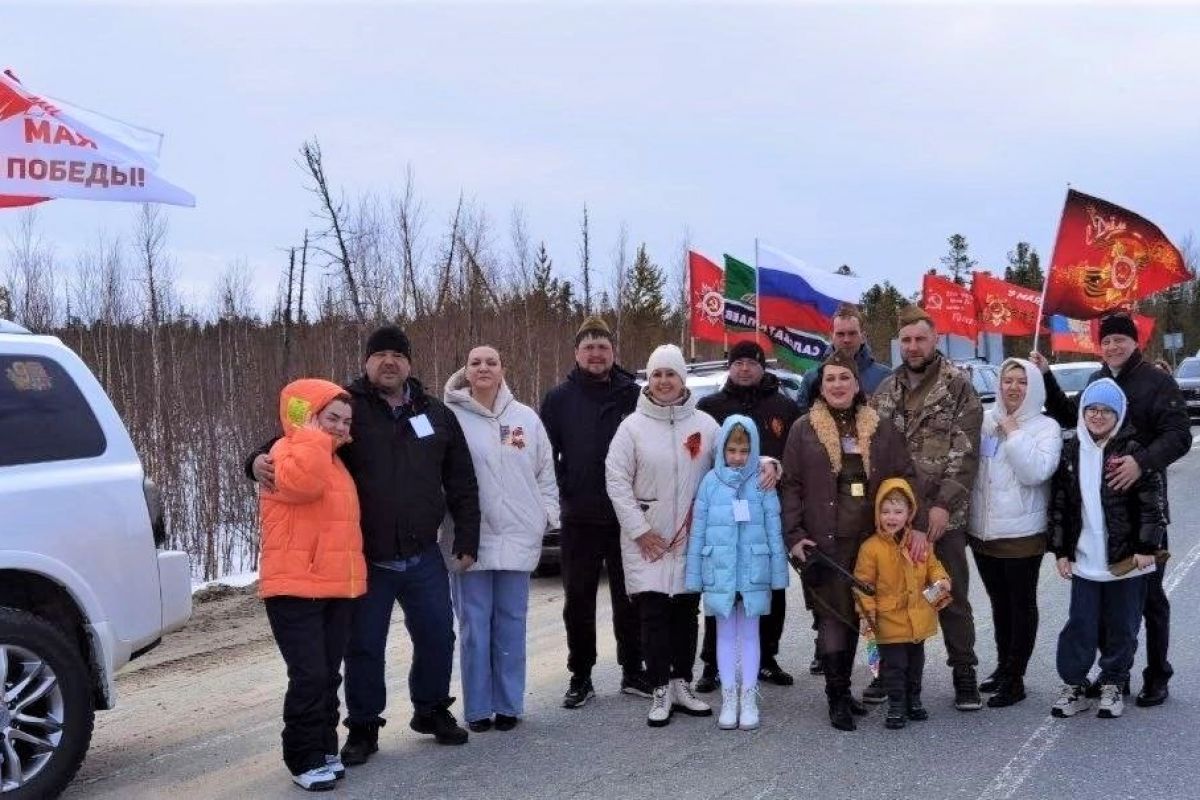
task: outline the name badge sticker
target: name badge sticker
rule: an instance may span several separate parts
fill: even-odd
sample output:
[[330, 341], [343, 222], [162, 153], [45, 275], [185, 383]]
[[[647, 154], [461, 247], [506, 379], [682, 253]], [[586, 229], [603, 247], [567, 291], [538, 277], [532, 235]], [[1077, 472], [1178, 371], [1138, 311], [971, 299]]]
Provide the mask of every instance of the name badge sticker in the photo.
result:
[[426, 438], [434, 433], [433, 427], [425, 414], [421, 414], [410, 418], [411, 427], [418, 438]]
[[999, 440], [996, 436], [984, 435], [981, 439], [981, 454], [986, 458], [995, 458], [999, 449]]
[[750, 513], [748, 500], [744, 499], [735, 499], [733, 505], [734, 522], [750, 522]]

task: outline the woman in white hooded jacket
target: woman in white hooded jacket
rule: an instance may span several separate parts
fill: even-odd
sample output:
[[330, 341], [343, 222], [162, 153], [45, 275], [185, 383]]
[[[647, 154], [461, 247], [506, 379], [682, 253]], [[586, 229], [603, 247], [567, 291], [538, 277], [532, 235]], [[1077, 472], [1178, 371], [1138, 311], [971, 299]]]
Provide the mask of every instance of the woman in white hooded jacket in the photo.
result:
[[1059, 462], [1063, 435], [1057, 422], [1042, 413], [1046, 392], [1041, 372], [1029, 361], [1011, 358], [1001, 364], [999, 394], [995, 406], [985, 413], [982, 427], [980, 467], [973, 490], [970, 512], [969, 540], [978, 569], [991, 602], [998, 659], [997, 669], [979, 687], [990, 694], [989, 707], [1007, 707], [1025, 698], [1023, 677], [1036, 640], [1038, 617], [1036, 594], [1040, 565], [1046, 549], [1047, 512], [1050, 496], [1050, 481]]
[[662, 345], [651, 354], [646, 369], [648, 384], [639, 396], [636, 411], [620, 423], [606, 457], [606, 487], [620, 524], [622, 558], [626, 587], [639, 617], [647, 675], [654, 690], [647, 723], [654, 728], [668, 724], [673, 709], [695, 716], [711, 715], [711, 708], [694, 696], [690, 685], [697, 646], [700, 594], [685, 591], [686, 556], [692, 506], [700, 482], [713, 465], [713, 445], [720, 427], [710, 415], [696, 409], [696, 399], [685, 387], [686, 364], [678, 346]]
[[448, 548], [453, 540], [453, 523], [448, 515], [442, 529], [443, 552], [450, 567], [453, 603], [459, 624], [461, 669], [465, 718], [472, 731], [483, 732], [494, 726], [499, 730], [512, 730], [522, 714], [526, 672], [526, 623], [531, 573], [538, 564], [544, 532], [559, 525], [558, 494], [550, 442], [541, 421], [531, 408], [516, 401], [504, 380], [504, 371], [498, 351], [483, 345], [470, 350], [466, 366], [450, 377], [444, 389], [444, 400], [459, 421], [469, 447], [478, 484], [481, 515], [480, 538], [477, 561], [466, 571], [460, 571]]

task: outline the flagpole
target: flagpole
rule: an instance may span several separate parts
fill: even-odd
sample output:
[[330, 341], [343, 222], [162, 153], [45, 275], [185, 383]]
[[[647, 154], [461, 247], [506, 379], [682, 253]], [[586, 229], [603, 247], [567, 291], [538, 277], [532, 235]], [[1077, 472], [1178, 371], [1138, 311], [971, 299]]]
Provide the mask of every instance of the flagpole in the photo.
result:
[[[1035, 330], [1032, 348], [1032, 352], [1037, 352], [1044, 311], [1045, 300], [1047, 293], [1050, 275], [1055, 262], [1058, 235], [1061, 230], [1062, 220], [1060, 215], [1060, 224], [1055, 236], [1051, 254], [1051, 259], [1044, 273], [1043, 285], [1039, 301], [1038, 312], [1035, 324]], [[1072, 184], [1067, 183], [1067, 195], [1064, 199], [1063, 207], [1065, 214], [1066, 204]]]
[[759, 290], [759, 240], [755, 236], [755, 268], [754, 272], [755, 280], [755, 342], [761, 344], [759, 338], [764, 327], [761, 318]]

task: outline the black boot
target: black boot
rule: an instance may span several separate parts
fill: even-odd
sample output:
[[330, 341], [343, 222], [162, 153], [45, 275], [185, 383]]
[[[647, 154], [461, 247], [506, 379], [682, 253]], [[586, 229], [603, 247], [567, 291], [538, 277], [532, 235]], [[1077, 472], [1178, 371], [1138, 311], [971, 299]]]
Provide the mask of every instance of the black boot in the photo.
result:
[[927, 720], [929, 716], [928, 712], [923, 705], [921, 695], [921, 687], [918, 683], [915, 687], [911, 685], [907, 689], [906, 710], [908, 719], [914, 721], [922, 721]]
[[998, 667], [979, 684], [978, 688], [981, 693], [991, 694], [997, 692], [1005, 679], [1005, 673]]
[[907, 719], [907, 708], [906, 699], [902, 696], [889, 695], [888, 704], [885, 720], [885, 727], [889, 729], [901, 729], [906, 727]]
[[826, 690], [829, 706], [829, 714], [831, 725], [836, 729], [844, 731], [855, 731], [856, 727], [850, 705], [850, 689], [849, 672], [845, 664], [844, 653], [840, 653], [822, 655], [826, 685]]
[[467, 730], [459, 726], [454, 716], [450, 713], [449, 708], [455, 698], [449, 698], [427, 713], [415, 713], [410, 722], [410, 728], [419, 733], [433, 735], [437, 744], [450, 745], [458, 745], [465, 744], [469, 737]]
[[953, 684], [955, 692], [954, 706], [961, 711], [968, 711], [979, 710], [984, 706], [976, 680], [976, 675], [974, 667], [968, 666], [953, 667]]
[[993, 708], [1008, 707], [1026, 698], [1022, 677], [1014, 676], [1005, 676], [994, 694], [987, 701], [988, 706]]
[[720, 679], [715, 665], [710, 665], [706, 663], [703, 668], [702, 674], [695, 684], [694, 691], [701, 693], [709, 693], [715, 691], [720, 685]]
[[366, 763], [370, 756], [378, 750], [378, 730], [386, 724], [382, 719], [373, 723], [352, 723], [348, 721], [345, 724], [349, 731], [346, 741], [340, 752], [341, 761], [347, 767], [360, 765]]

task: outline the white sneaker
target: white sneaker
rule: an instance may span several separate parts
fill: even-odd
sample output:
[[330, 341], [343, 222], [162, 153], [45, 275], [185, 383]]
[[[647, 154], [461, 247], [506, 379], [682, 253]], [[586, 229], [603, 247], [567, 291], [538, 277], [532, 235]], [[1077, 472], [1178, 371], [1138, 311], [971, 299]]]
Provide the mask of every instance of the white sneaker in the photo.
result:
[[1097, 714], [1098, 718], [1119, 718], [1123, 712], [1123, 695], [1121, 686], [1113, 684], [1103, 684], [1101, 688], [1101, 695]]
[[729, 686], [723, 683], [721, 687], [722, 697], [722, 704], [718, 722], [719, 730], [735, 730], [738, 726], [738, 691], [736, 686]]
[[670, 690], [672, 708], [690, 716], [709, 716], [713, 713], [710, 705], [696, 697], [688, 683], [682, 679], [671, 679]]
[[1057, 700], [1052, 706], [1051, 715], [1057, 718], [1068, 718], [1091, 707], [1091, 700], [1086, 697], [1084, 686], [1063, 685]]
[[671, 714], [671, 693], [669, 685], [656, 687], [653, 691], [652, 702], [647, 719], [647, 724], [652, 727], [663, 727], [669, 723]]
[[327, 754], [325, 757], [326, 765], [334, 774], [339, 781], [345, 777], [346, 768], [342, 762], [339, 755], [335, 754]]
[[740, 692], [740, 704], [739, 723], [738, 727], [742, 730], [753, 730], [758, 728], [760, 724], [760, 719], [757, 701], [759, 693], [755, 684], [747, 687], [743, 687]]
[[322, 766], [310, 770], [304, 773], [292, 776], [292, 781], [302, 788], [308, 791], [321, 791], [334, 788], [337, 779], [333, 771], [327, 766]]

